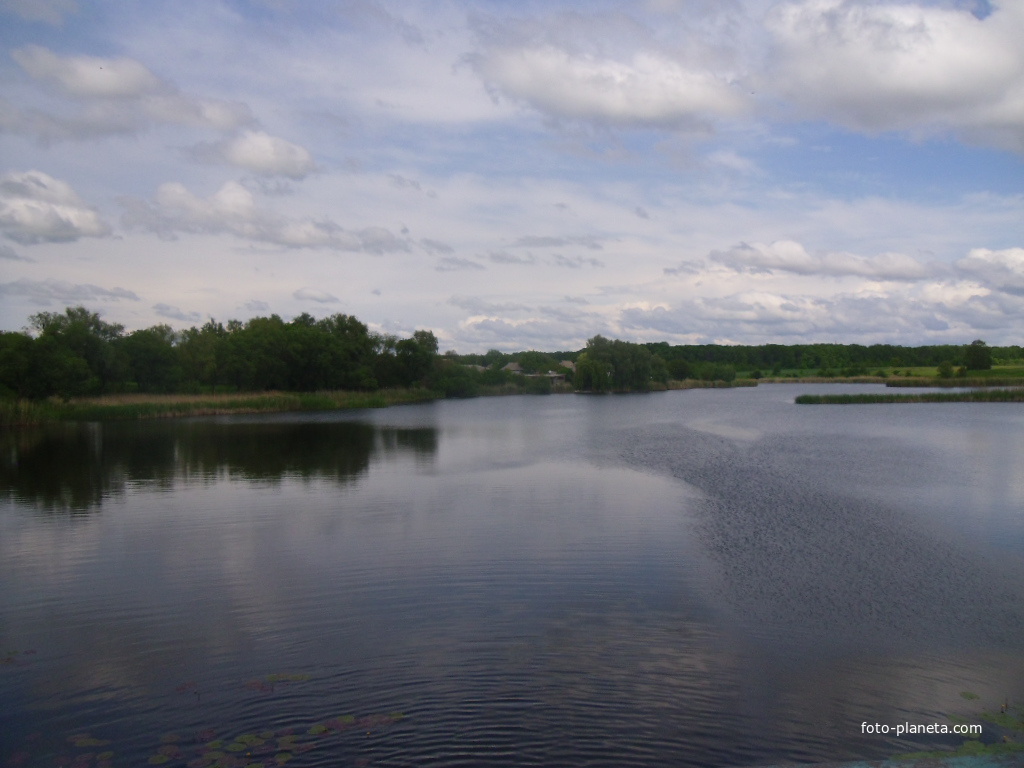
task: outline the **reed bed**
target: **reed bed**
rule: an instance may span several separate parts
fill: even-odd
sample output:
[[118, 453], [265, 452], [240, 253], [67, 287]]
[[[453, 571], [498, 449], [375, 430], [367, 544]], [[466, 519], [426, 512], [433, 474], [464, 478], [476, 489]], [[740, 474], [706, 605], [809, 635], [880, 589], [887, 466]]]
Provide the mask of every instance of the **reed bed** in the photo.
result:
[[1024, 402], [1024, 386], [1008, 389], [976, 390], [961, 392], [934, 392], [907, 394], [845, 394], [801, 395], [795, 398], [795, 404], [839, 404], [912, 403], [979, 402]]
[[886, 381], [886, 387], [933, 387], [946, 388], [969, 387], [1019, 387], [1024, 386], [1024, 380], [1020, 377], [970, 377], [958, 378], [908, 377]]
[[701, 389], [710, 388], [756, 387], [761, 380], [753, 379], [736, 379], [732, 381], [717, 380], [711, 381], [696, 379], [686, 379], [684, 380], [671, 380], [666, 384], [666, 389], [671, 390]]
[[51, 400], [39, 402], [25, 401], [0, 401], [0, 426], [23, 426], [55, 421], [100, 421], [150, 419], [252, 413], [377, 408], [436, 399], [436, 395], [430, 391], [414, 389], [394, 389], [371, 392], [331, 391], [311, 393], [276, 392], [214, 395], [160, 395], [126, 394], [77, 399], [66, 402]]

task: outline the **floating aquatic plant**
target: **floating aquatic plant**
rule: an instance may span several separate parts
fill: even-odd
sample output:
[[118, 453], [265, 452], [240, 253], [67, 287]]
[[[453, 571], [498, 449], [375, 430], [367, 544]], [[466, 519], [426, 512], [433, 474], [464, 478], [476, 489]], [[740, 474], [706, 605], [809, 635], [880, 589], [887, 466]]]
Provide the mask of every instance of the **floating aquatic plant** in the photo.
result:
[[[978, 718], [1005, 731], [1001, 740], [993, 743], [983, 743], [980, 739], [980, 734], [971, 736], [953, 750], [924, 751], [894, 756], [897, 760], [929, 758], [946, 758], [954, 756], [987, 756], [1024, 753], [1024, 742], [1020, 741], [1024, 736], [1024, 707], [1013, 706], [1005, 699], [998, 712], [987, 710], [983, 711]], [[959, 694], [965, 699], [972, 701], [981, 698], [976, 694], [966, 691]], [[951, 714], [948, 719], [952, 722], [961, 724], [967, 722], [964, 718]]]
[[105, 746], [110, 744], [111, 742], [107, 740], [102, 740], [94, 738], [88, 734], [76, 734], [68, 739], [75, 747], [79, 748]]
[[[205, 728], [185, 737], [180, 732], [170, 732], [159, 736], [155, 754], [145, 758], [148, 765], [170, 768], [280, 768], [296, 756], [327, 747], [345, 733], [359, 729], [365, 731], [384, 727], [401, 719], [402, 712], [361, 715], [345, 714], [314, 722], [306, 726], [285, 728], [277, 731], [267, 728], [216, 738], [223, 730]], [[100, 751], [88, 751], [70, 755], [57, 755], [54, 765], [58, 768], [124, 768], [120, 762], [115, 766], [113, 748]], [[79, 731], [63, 738], [78, 750], [109, 746], [111, 741], [98, 738], [88, 732]], [[23, 750], [7, 757], [7, 767], [12, 768], [33, 764], [34, 752]], [[304, 675], [267, 676], [279, 682], [300, 682], [309, 677]], [[189, 682], [181, 685], [183, 693], [192, 691], [196, 684]], [[40, 739], [45, 735], [41, 732], [27, 736], [27, 742]]]

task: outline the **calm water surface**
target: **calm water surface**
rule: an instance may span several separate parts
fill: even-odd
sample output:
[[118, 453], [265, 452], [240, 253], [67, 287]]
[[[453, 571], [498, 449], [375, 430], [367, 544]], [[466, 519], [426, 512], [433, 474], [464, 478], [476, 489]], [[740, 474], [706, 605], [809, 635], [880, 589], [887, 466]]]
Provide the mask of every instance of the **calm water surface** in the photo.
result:
[[[579, 396], [492, 398], [362, 412], [72, 426], [0, 436], [0, 766], [235, 768], [246, 766], [429, 766], [486, 765], [730, 766], [872, 758], [961, 742], [962, 737], [863, 735], [860, 723], [978, 722], [981, 710], [1024, 699], [1024, 414], [1016, 404], [794, 406], [794, 395], [843, 387], [771, 385], [750, 389], [693, 391], [617, 397]], [[988, 725], [983, 740], [1001, 737]]]

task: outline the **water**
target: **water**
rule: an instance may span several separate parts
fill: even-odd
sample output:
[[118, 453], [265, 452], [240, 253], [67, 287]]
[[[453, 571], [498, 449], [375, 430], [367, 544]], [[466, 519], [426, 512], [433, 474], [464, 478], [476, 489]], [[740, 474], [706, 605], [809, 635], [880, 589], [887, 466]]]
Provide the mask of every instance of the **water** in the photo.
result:
[[[963, 737], [864, 734], [861, 723], [980, 722], [981, 711], [1024, 700], [1024, 415], [1015, 404], [794, 406], [795, 394], [842, 387], [772, 385], [749, 389], [675, 392], [638, 396], [555, 396], [451, 401], [379, 411], [69, 426], [2, 436], [0, 526], [0, 765], [76, 768], [405, 765], [727, 766], [862, 759], [961, 743]], [[984, 741], [999, 740], [1002, 731], [985, 723]]]

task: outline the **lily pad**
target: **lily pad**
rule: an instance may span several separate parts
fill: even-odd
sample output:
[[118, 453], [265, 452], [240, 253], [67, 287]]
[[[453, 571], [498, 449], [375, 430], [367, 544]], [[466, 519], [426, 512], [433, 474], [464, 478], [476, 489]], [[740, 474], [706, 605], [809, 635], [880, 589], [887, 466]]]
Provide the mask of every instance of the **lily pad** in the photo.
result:
[[160, 765], [169, 762], [171, 758], [164, 754], [159, 754], [151, 756], [148, 760], [149, 765]]
[[275, 755], [275, 760], [279, 765], [283, 765], [292, 759], [293, 755], [288, 752], [282, 752]]
[[82, 735], [80, 736], [72, 737], [71, 740], [74, 745], [79, 748], [89, 747], [104, 746], [109, 745], [111, 741], [97, 739], [87, 735]]

